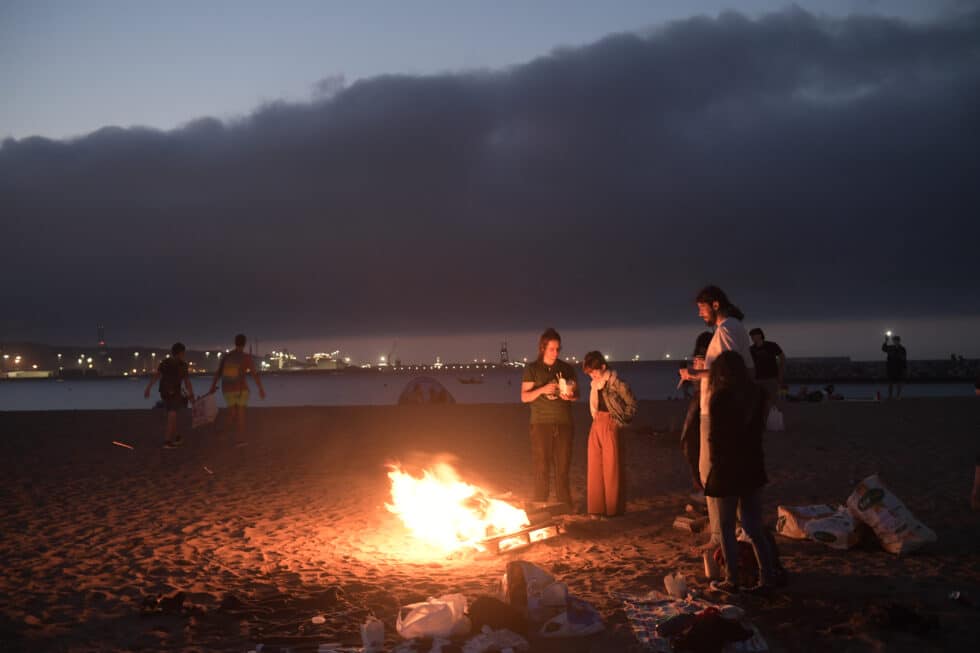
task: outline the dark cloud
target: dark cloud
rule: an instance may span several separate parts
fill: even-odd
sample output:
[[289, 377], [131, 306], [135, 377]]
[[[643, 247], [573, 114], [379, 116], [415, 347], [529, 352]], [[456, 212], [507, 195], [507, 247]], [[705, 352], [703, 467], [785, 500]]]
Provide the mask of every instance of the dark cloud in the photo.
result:
[[823, 19], [794, 9], [753, 21], [734, 13], [679, 22], [645, 35], [614, 35], [587, 47], [561, 50], [509, 70], [422, 77], [384, 76], [344, 86], [343, 78], [327, 78], [310, 104], [269, 103], [237, 123], [202, 118], [174, 131], [107, 128], [73, 141], [7, 140], [0, 149], [1, 334], [8, 338], [58, 339], [88, 332], [100, 320], [128, 340], [174, 334], [211, 339], [245, 327], [275, 336], [537, 327], [548, 322], [583, 327], [690, 321], [692, 293], [708, 280], [725, 286], [748, 313], [764, 304], [767, 315], [788, 318], [975, 313], [980, 164], [980, 13], [961, 14], [947, 22], [914, 25], [884, 18]]

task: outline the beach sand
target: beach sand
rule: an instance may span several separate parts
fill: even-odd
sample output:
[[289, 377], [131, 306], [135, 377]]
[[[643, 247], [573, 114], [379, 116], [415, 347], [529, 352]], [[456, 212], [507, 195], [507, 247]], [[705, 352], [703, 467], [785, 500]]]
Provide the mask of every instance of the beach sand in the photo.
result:
[[[698, 547], [707, 537], [674, 530], [672, 523], [690, 501], [688, 473], [677, 446], [683, 402], [643, 402], [635, 431], [626, 434], [630, 498], [626, 516], [605, 522], [573, 521], [562, 536], [506, 555], [426, 556], [384, 504], [390, 498], [385, 463], [396, 460], [416, 466], [451, 455], [464, 479], [493, 491], [525, 496], [530, 489], [527, 408], [517, 404], [384, 407], [251, 408], [247, 444], [236, 444], [228, 433], [188, 432], [182, 449], [162, 450], [163, 415], [155, 411], [0, 413], [0, 456], [3, 480], [0, 496], [0, 651], [248, 651], [261, 642], [269, 650], [315, 651], [323, 642], [360, 645], [359, 625], [372, 613], [384, 620], [389, 651], [399, 642], [394, 625], [399, 605], [457, 591], [470, 598], [493, 593], [508, 560], [525, 559], [544, 567], [602, 612], [607, 630], [587, 639], [538, 644], [536, 651], [639, 651], [621, 604], [610, 593], [662, 590], [665, 574], [680, 570], [692, 588], [707, 588]], [[772, 525], [779, 505], [845, 502], [856, 481], [875, 472], [940, 539], [932, 548], [899, 559], [872, 543], [846, 552], [777, 537], [792, 583], [771, 597], [737, 599], [775, 651], [968, 651], [980, 640], [980, 516], [967, 505], [979, 439], [978, 400], [926, 399], [884, 403], [843, 403], [785, 406], [787, 432], [766, 435], [767, 468], [766, 515]], [[939, 629], [919, 635], [874, 623], [868, 611], [891, 602], [938, 618]], [[577, 498], [584, 497], [587, 411], [578, 405], [572, 481]], [[144, 600], [184, 592], [184, 608], [141, 616]], [[962, 591], [974, 605], [949, 600], [953, 590]]]

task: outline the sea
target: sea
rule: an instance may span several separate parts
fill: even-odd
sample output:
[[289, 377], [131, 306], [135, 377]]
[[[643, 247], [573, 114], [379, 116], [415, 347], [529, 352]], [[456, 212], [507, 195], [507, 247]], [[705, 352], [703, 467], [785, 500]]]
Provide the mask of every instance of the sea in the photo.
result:
[[[360, 371], [304, 373], [279, 372], [267, 373], [261, 377], [268, 397], [261, 401], [253, 385], [250, 405], [276, 407], [303, 406], [394, 405], [410, 384], [421, 385], [424, 397], [441, 385], [457, 404], [518, 403], [522, 372], [521, 368], [489, 368], [485, 369], [444, 370]], [[159, 398], [155, 387], [147, 400], [143, 395], [150, 377], [125, 378], [0, 380], [0, 411], [95, 410], [136, 409], [151, 409]], [[632, 369], [628, 364], [619, 371], [640, 400], [680, 399], [684, 396], [679, 389], [677, 371], [669, 367], [638, 366]], [[968, 397], [974, 395], [974, 383], [907, 383], [902, 391], [904, 397]], [[887, 383], [837, 383], [834, 391], [851, 400], [869, 400], [878, 396], [887, 397]], [[210, 388], [211, 376], [194, 376], [192, 382], [196, 394], [204, 393]], [[579, 372], [579, 381], [582, 385], [580, 401], [587, 401], [588, 379]], [[822, 389], [823, 383], [811, 383], [806, 386], [811, 391]], [[798, 392], [800, 385], [790, 385], [790, 393]]]

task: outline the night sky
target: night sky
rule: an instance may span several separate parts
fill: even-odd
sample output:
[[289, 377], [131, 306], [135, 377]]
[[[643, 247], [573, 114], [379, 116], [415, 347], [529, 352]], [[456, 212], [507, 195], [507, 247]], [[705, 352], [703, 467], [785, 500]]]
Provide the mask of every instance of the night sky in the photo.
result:
[[[238, 119], [199, 118], [173, 129], [107, 127], [73, 139], [9, 137], [0, 149], [0, 340], [76, 343], [92, 340], [97, 322], [119, 343], [214, 345], [243, 330], [268, 342], [338, 343], [422, 336], [444, 340], [488, 333], [489, 353], [507, 333], [529, 337], [547, 325], [569, 330], [606, 329], [607, 346], [635, 349], [645, 345], [627, 335], [665, 329], [685, 345], [700, 329], [692, 297], [705, 282], [723, 286], [754, 324], [811, 329], [794, 348], [812, 354], [873, 352], [880, 343], [877, 325], [933, 325], [937, 340], [910, 344], [910, 355], [977, 354], [980, 210], [980, 11], [968, 8], [927, 22], [879, 16], [824, 17], [795, 8], [754, 17], [735, 13], [688, 18], [559, 49], [516, 65], [467, 72], [323, 79], [313, 100], [271, 101]], [[867, 345], [855, 346], [845, 324], [871, 329]], [[650, 356], [679, 345], [668, 341], [646, 348]], [[812, 325], [827, 325], [827, 342]]]

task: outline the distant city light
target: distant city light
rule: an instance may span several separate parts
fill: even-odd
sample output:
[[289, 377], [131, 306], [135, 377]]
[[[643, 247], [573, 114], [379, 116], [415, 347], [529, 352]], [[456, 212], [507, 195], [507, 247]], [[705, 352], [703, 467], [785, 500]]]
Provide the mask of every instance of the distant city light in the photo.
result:
[[670, 353], [666, 353], [665, 356], [666, 359], [670, 359], [671, 358], [671, 354]]

